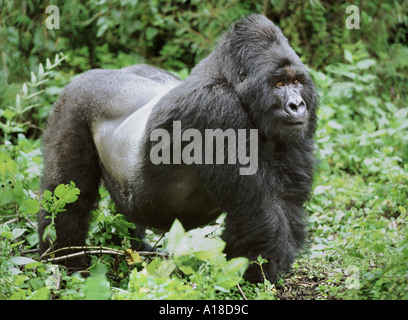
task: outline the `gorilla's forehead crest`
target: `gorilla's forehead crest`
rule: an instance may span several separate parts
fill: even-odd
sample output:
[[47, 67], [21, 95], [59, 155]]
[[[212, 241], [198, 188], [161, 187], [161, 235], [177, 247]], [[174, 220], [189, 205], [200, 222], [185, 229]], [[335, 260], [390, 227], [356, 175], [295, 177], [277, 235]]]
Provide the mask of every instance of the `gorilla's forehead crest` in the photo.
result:
[[[219, 55], [224, 56], [223, 62], [224, 64], [219, 67], [224, 70], [227, 78], [232, 74], [235, 74], [243, 71], [248, 73], [252, 72], [256, 73], [272, 63], [272, 65], [291, 65], [300, 63], [300, 59], [290, 46], [287, 40], [277, 26], [263, 15], [253, 14], [235, 23], [223, 37], [217, 49]], [[225, 58], [226, 53], [229, 58]]]
[[281, 31], [275, 24], [262, 15], [255, 14], [247, 17], [235, 23], [227, 34], [226, 38], [233, 42], [236, 41], [247, 44], [253, 43], [259, 45], [269, 45], [274, 42], [280, 44], [282, 40], [284, 41], [286, 40]]

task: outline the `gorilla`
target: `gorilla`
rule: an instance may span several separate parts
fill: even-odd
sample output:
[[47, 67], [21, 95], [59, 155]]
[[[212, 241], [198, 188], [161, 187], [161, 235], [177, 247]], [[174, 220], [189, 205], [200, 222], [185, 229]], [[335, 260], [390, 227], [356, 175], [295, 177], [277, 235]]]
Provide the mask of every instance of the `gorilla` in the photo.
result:
[[[305, 242], [306, 227], [303, 205], [310, 195], [315, 161], [314, 154], [314, 138], [318, 100], [317, 91], [305, 67], [278, 27], [262, 15], [250, 15], [234, 24], [223, 36], [213, 52], [199, 63], [184, 81], [167, 72], [148, 65], [138, 65], [115, 70], [91, 70], [73, 80], [65, 89], [55, 104], [43, 137], [44, 169], [41, 190], [52, 190], [60, 184], [73, 181], [81, 192], [78, 201], [67, 206], [67, 210], [56, 218], [56, 248], [84, 245], [91, 213], [99, 198], [98, 189], [102, 179], [120, 213], [137, 225], [134, 235], [142, 239], [146, 227], [168, 230], [176, 218], [188, 229], [205, 225], [216, 219], [222, 213], [226, 213], [222, 238], [226, 243], [224, 251], [228, 259], [236, 257], [245, 257], [254, 262], [259, 255], [268, 261], [262, 267], [266, 278], [273, 282], [283, 272], [288, 270]], [[39, 215], [40, 252], [44, 252], [50, 244], [42, 239], [43, 231], [50, 222], [43, 210]], [[259, 266], [251, 263], [244, 276], [249, 281], [262, 282], [264, 277]], [[217, 142], [199, 144], [199, 135]], [[136, 250], [147, 246], [139, 241], [135, 243]], [[180, 151], [186, 161], [180, 161]], [[74, 264], [71, 259], [66, 265]], [[236, 156], [231, 162], [230, 155]]]

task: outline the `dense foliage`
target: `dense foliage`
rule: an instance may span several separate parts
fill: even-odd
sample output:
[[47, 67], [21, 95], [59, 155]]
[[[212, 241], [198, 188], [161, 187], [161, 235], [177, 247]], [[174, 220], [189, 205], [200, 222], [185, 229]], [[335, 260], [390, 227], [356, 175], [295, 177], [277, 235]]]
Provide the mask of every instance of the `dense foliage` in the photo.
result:
[[[407, 221], [408, 199], [408, 59], [408, 1], [353, 1], [360, 11], [360, 29], [348, 29], [345, 25], [347, 3], [331, 1], [203, 1], [192, 0], [108, 1], [104, 0], [78, 1], [26, 1], [0, 0], [0, 290], [0, 299], [408, 299], [408, 228]], [[252, 263], [240, 258], [227, 262], [222, 253], [224, 243], [218, 238], [222, 227], [222, 217], [212, 226], [188, 232], [176, 221], [170, 232], [163, 236], [150, 232], [147, 239], [159, 247], [162, 254], [138, 253], [130, 250], [129, 224], [115, 208], [105, 189], [100, 187], [101, 203], [94, 212], [86, 249], [93, 260], [89, 278], [77, 273], [69, 276], [50, 254], [40, 258], [37, 252], [36, 213], [42, 205], [52, 217], [63, 212], [65, 204], [74, 201], [78, 191], [73, 184], [48, 191], [41, 202], [38, 191], [42, 168], [41, 134], [51, 107], [64, 86], [74, 75], [94, 67], [115, 68], [145, 62], [170, 70], [185, 78], [193, 66], [211, 51], [218, 37], [233, 21], [253, 12], [263, 13], [277, 23], [308, 67], [320, 91], [321, 98], [317, 136], [317, 155], [320, 161], [316, 172], [314, 192], [306, 207], [309, 214], [309, 239], [307, 251], [295, 263], [290, 273], [284, 275], [277, 283], [249, 284], [240, 280], [248, 263], [264, 264], [262, 257]], [[47, 5], [56, 4], [60, 10], [60, 29], [46, 29]], [[49, 236], [56, 237], [52, 224], [47, 231]]]

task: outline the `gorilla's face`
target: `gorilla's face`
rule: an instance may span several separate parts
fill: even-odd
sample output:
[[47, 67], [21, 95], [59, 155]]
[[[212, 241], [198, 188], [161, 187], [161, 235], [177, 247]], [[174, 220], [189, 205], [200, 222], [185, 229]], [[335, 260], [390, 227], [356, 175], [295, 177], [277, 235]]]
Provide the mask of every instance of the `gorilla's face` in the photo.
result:
[[253, 124], [267, 140], [286, 142], [292, 142], [301, 139], [314, 131], [317, 102], [317, 94], [313, 83], [304, 65], [278, 27], [268, 20], [264, 19], [259, 19], [250, 24], [237, 24], [233, 30], [226, 38], [221, 51], [228, 58], [223, 58], [220, 66], [229, 83], [233, 85], [244, 108], [252, 120]]
[[304, 66], [298, 57], [291, 59], [286, 57], [279, 59], [268, 59], [264, 55], [263, 59], [257, 58], [258, 61], [263, 61], [262, 66], [251, 72], [237, 85], [237, 91], [243, 104], [253, 121], [256, 128], [269, 140], [283, 142], [292, 142], [303, 138], [309, 129], [310, 117], [315, 111], [315, 90], [312, 82]]
[[306, 91], [310, 89], [310, 81], [303, 66], [293, 64], [285, 65], [287, 66], [275, 68], [265, 83], [264, 88], [262, 92], [264, 96], [264, 104], [258, 106], [259, 110], [254, 112], [258, 115], [259, 130], [262, 130], [266, 138], [285, 142], [290, 141], [295, 141], [304, 137], [309, 125], [309, 119], [311, 112], [310, 107], [311, 101], [309, 101]]

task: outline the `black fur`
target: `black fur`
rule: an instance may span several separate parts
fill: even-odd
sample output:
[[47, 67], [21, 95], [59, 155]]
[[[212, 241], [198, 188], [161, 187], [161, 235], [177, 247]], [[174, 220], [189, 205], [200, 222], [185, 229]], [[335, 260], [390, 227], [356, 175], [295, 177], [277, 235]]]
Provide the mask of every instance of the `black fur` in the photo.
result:
[[[198, 64], [187, 79], [181, 82], [162, 70], [145, 66], [138, 66], [117, 70], [94, 70], [82, 75], [68, 86], [56, 104], [44, 137], [45, 168], [42, 189], [52, 190], [59, 184], [74, 181], [81, 192], [79, 200], [57, 219], [57, 247], [83, 244], [89, 223], [89, 212], [97, 200], [97, 190], [102, 177], [118, 208], [129, 220], [145, 227], [168, 229], [176, 217], [189, 229], [208, 223], [223, 212], [227, 212], [223, 237], [227, 244], [225, 250], [228, 258], [243, 256], [255, 261], [259, 255], [269, 261], [263, 267], [266, 277], [274, 282], [279, 273], [288, 269], [304, 243], [305, 227], [303, 204], [308, 198], [311, 189], [314, 161], [314, 145], [313, 138], [316, 124], [317, 94], [311, 79], [299, 58], [289, 45], [279, 28], [263, 16], [252, 15], [231, 27], [212, 54]], [[172, 132], [173, 121], [181, 121], [183, 132], [191, 127], [202, 132], [206, 129], [258, 129], [259, 136], [258, 153], [258, 171], [253, 175], [239, 175], [239, 165], [201, 164], [190, 165], [182, 164], [152, 164], [148, 155], [154, 143], [148, 138], [154, 129], [162, 128]], [[96, 146], [95, 133], [119, 113], [124, 117], [144, 105], [140, 100], [151, 100], [162, 83], [171, 83], [175, 86], [153, 108], [148, 120], [139, 159], [127, 178], [119, 178], [115, 170], [108, 167], [108, 150]], [[249, 281], [263, 281], [259, 266], [251, 264], [245, 275]], [[112, 125], [112, 135], [103, 136], [119, 144], [128, 141], [131, 135], [116, 137], [113, 133], [118, 126]], [[39, 231], [41, 235], [48, 222], [41, 212]], [[123, 165], [128, 165], [133, 158], [125, 153]], [[48, 245], [41, 242], [42, 252]], [[281, 81], [285, 86], [276, 86]]]

